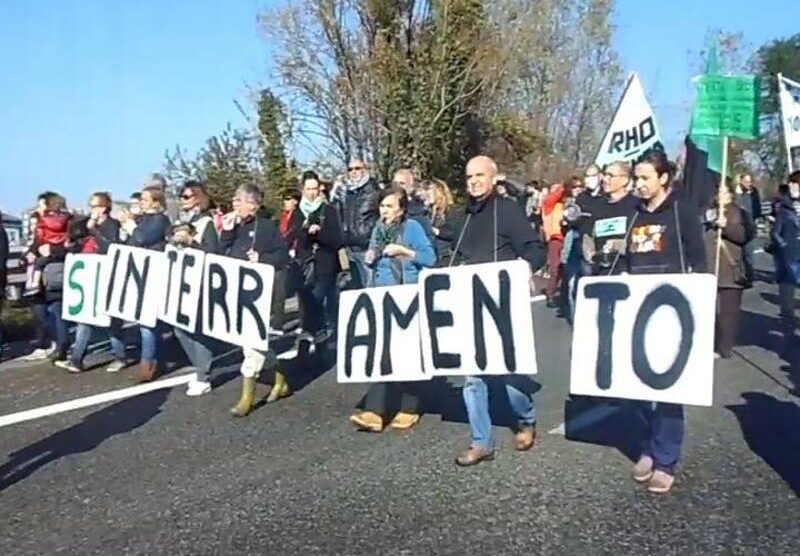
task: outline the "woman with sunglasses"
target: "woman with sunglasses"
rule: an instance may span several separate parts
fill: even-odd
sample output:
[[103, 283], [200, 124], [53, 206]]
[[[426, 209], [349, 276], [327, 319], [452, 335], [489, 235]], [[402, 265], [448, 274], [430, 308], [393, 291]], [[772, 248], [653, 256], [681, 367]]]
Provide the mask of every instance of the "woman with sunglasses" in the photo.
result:
[[[180, 248], [191, 247], [209, 253], [216, 253], [218, 248], [218, 238], [210, 210], [210, 201], [204, 184], [196, 181], [186, 181], [180, 193], [181, 210], [179, 223], [173, 228], [172, 243]], [[194, 380], [188, 384], [186, 394], [193, 397], [205, 395], [211, 391], [211, 373], [213, 354], [217, 347], [215, 340], [204, 335], [200, 331], [190, 332], [175, 327], [174, 333], [191, 364], [197, 371]]]

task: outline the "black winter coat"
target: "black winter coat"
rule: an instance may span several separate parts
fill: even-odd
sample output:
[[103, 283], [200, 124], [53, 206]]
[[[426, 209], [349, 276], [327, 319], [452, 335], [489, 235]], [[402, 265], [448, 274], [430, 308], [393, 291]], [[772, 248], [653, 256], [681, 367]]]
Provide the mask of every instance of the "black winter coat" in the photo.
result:
[[380, 191], [379, 183], [371, 177], [364, 185], [356, 189], [351, 189], [344, 191], [336, 198], [335, 203], [338, 212], [343, 234], [344, 246], [360, 251], [364, 251], [368, 248], [372, 230], [378, 219], [378, 199]]
[[506, 261], [521, 258], [527, 261], [534, 272], [546, 265], [546, 250], [541, 239], [532, 228], [519, 204], [512, 200], [493, 195], [482, 201], [471, 201], [466, 208], [466, 213], [454, 210], [450, 217], [453, 233], [452, 248], [455, 252], [455, 264], [477, 264], [498, 261]]
[[[343, 245], [343, 234], [336, 211], [330, 204], [323, 204], [303, 221], [301, 232], [298, 237], [296, 255], [296, 259], [302, 263], [312, 256], [314, 257], [315, 271], [319, 275], [335, 275], [339, 272], [338, 251]], [[316, 235], [307, 234], [309, 227], [315, 224], [319, 225], [321, 229]]]
[[258, 262], [272, 265], [276, 271], [285, 269], [289, 261], [289, 253], [276, 225], [265, 215], [260, 213], [244, 220], [231, 230], [222, 230], [219, 240], [218, 252], [223, 255], [239, 259], [247, 259], [247, 253], [252, 249], [259, 253]]

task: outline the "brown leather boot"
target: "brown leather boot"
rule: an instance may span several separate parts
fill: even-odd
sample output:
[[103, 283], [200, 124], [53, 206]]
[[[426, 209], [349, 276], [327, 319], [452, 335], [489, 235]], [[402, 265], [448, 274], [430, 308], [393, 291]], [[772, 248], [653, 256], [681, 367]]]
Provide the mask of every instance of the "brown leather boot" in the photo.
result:
[[150, 362], [142, 360], [139, 365], [138, 376], [138, 382], [142, 383], [151, 382], [156, 376], [157, 366], [157, 362]]
[[474, 446], [470, 446], [469, 449], [455, 459], [456, 464], [462, 467], [466, 467], [476, 465], [484, 461], [490, 461], [494, 459], [494, 452], [490, 451]]
[[536, 435], [536, 429], [532, 426], [522, 426], [517, 431], [514, 436], [515, 449], [518, 451], [526, 451], [532, 448], [534, 444]]

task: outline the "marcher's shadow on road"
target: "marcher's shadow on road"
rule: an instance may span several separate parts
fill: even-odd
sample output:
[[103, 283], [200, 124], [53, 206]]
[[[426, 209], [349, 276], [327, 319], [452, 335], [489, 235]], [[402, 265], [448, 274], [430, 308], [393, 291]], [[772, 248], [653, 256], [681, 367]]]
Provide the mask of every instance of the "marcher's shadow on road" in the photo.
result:
[[[441, 376], [421, 386], [424, 413], [430, 415], [440, 415], [442, 420], [449, 422], [465, 423], [469, 422], [463, 397], [461, 384], [456, 385]], [[509, 383], [528, 395], [533, 395], [541, 389], [541, 385], [532, 379], [530, 375], [506, 375], [502, 377], [486, 377], [489, 399], [489, 407], [492, 424], [496, 426], [513, 428], [517, 426], [517, 418], [512, 409], [504, 385], [504, 381]]]
[[[564, 438], [570, 441], [615, 448], [632, 461], [637, 461], [641, 454], [641, 441], [646, 427], [643, 418], [636, 408], [636, 402], [630, 400], [597, 398], [586, 396], [572, 396], [564, 401]], [[595, 412], [603, 412], [587, 423], [585, 418]]]
[[0, 492], [23, 480], [50, 463], [71, 455], [92, 451], [103, 442], [116, 435], [127, 433], [145, 424], [158, 414], [162, 405], [169, 394], [169, 389], [161, 389], [152, 392], [124, 400], [88, 415], [82, 422], [54, 434], [9, 455], [10, 460], [0, 467]]
[[785, 355], [787, 346], [782, 333], [781, 321], [778, 317], [773, 317], [758, 313], [742, 310], [740, 316], [739, 328], [737, 338], [737, 346], [757, 346], [781, 356]]
[[747, 392], [742, 394], [745, 404], [725, 406], [738, 418], [746, 442], [752, 451], [760, 457], [800, 496], [800, 427], [800, 405], [787, 401], [782, 401], [762, 392]]

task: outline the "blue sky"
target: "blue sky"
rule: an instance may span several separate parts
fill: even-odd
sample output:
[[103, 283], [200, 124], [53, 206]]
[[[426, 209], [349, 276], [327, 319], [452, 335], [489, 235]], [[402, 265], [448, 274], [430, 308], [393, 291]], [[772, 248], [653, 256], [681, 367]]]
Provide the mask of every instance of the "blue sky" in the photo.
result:
[[[192, 151], [230, 122], [235, 126], [244, 124], [232, 101], [245, 98], [247, 83], [267, 82], [270, 54], [258, 31], [255, 16], [261, 9], [276, 4], [274, 0], [194, 0], [190, 2], [166, 2], [158, 0], [0, 0], [0, 73], [0, 208], [15, 213], [30, 205], [37, 192], [50, 188], [64, 193], [72, 204], [83, 204], [89, 191], [104, 188], [121, 198], [136, 189], [146, 175], [161, 168], [164, 150], [178, 143]], [[693, 91], [688, 81], [692, 74], [689, 51], [699, 52], [709, 27], [744, 32], [746, 42], [755, 45], [797, 32], [796, 0], [616, 0], [615, 43], [626, 71], [638, 71], [670, 147], [676, 146], [688, 122]]]

